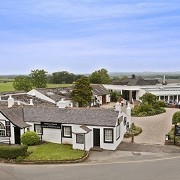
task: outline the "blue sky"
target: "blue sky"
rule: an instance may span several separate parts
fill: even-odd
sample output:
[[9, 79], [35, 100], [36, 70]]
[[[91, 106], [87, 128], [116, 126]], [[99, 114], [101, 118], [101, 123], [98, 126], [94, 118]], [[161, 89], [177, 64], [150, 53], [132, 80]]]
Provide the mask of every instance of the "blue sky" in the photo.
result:
[[50, 73], [65, 70], [75, 73], [90, 73], [97, 69], [104, 68], [111, 72], [144, 71], [180, 71], [180, 0], [82, 0], [0, 0], [0, 74], [27, 74], [33, 69], [45, 69]]

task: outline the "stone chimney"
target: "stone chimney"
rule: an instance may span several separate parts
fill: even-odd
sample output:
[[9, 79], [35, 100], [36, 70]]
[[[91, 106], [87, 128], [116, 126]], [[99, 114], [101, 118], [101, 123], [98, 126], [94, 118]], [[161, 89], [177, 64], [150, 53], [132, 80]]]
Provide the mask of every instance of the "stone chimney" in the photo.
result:
[[30, 99], [30, 104], [28, 105], [35, 105], [33, 103], [33, 99]]
[[57, 101], [57, 106], [62, 109], [65, 108], [66, 108], [66, 104], [67, 104], [65, 100], [64, 99], [63, 97], [58, 103]]
[[8, 102], [8, 108], [11, 108], [14, 104], [14, 98], [11, 97], [13, 96], [9, 95]]

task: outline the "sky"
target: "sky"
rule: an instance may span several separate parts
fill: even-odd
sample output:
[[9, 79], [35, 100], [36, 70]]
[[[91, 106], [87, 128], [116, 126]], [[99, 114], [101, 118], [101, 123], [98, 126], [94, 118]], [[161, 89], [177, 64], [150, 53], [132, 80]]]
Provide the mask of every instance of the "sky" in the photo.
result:
[[0, 75], [11, 74], [29, 74], [31, 70], [38, 69], [44, 69], [50, 73], [64, 70], [78, 74], [89, 73], [102, 68], [106, 68], [110, 72], [122, 72], [167, 71], [180, 71], [180, 0], [27, 0], [0, 0]]

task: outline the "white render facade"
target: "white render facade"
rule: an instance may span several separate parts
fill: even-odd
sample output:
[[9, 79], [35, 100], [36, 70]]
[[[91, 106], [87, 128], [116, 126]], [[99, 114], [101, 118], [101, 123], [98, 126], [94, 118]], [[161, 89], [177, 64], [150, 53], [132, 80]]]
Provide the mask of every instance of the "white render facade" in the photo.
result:
[[[97, 147], [108, 150], [115, 150], [120, 143], [123, 139], [125, 134], [128, 130], [131, 124], [131, 108], [127, 109], [126, 113], [121, 111], [121, 107], [119, 103], [116, 106], [116, 111], [117, 116], [114, 120], [114, 125], [96, 125], [96, 123], [90, 125], [86, 124], [75, 123], [64, 123], [54, 122], [53, 118], [50, 120], [53, 122], [47, 121], [42, 117], [42, 122], [30, 122], [26, 121], [27, 127], [20, 128], [20, 136], [25, 132], [30, 131], [36, 131], [42, 141], [46, 141], [55, 143], [66, 144], [72, 144], [73, 149], [79, 149], [89, 151], [92, 147]], [[15, 125], [1, 113], [0, 119], [4, 119], [11, 122], [11, 135], [10, 140], [11, 144], [15, 144], [16, 135], [13, 131]], [[7, 137], [0, 137], [2, 139], [7, 139]], [[106, 109], [102, 111], [107, 111]]]
[[[111, 90], [119, 92], [122, 94], [123, 94], [123, 91], [128, 91], [130, 95], [129, 94], [129, 99], [125, 99], [131, 101], [133, 97], [134, 100], [140, 100], [140, 96], [141, 98], [146, 92], [151, 93], [157, 96], [158, 99], [161, 100], [165, 101], [169, 103], [169, 102], [174, 101], [180, 102], [180, 84], [168, 84], [166, 85], [159, 84], [155, 85], [141, 86], [136, 86], [118, 85], [104, 85], [105, 88]], [[132, 92], [134, 92], [134, 97], [132, 96]]]

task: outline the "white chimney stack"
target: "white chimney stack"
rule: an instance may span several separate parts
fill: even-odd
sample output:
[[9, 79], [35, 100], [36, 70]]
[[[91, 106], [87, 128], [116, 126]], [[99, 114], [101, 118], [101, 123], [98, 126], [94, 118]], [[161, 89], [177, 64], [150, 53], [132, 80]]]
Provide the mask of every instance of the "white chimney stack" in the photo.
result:
[[9, 95], [8, 102], [8, 108], [12, 107], [14, 104], [14, 97], [13, 99], [11, 95]]
[[166, 83], [166, 78], [164, 74], [163, 81], [164, 86]]
[[33, 103], [33, 99], [30, 99], [30, 104], [28, 105], [35, 105]]
[[20, 101], [17, 101], [18, 107], [20, 105]]
[[122, 110], [121, 109], [121, 105], [118, 101], [115, 106], [115, 111], [121, 112]]
[[58, 107], [64, 109], [62, 108], [66, 108], [66, 102], [63, 97], [57, 104]]
[[126, 109], [126, 113], [130, 118], [131, 116], [131, 110], [130, 103], [128, 103], [128, 105]]

